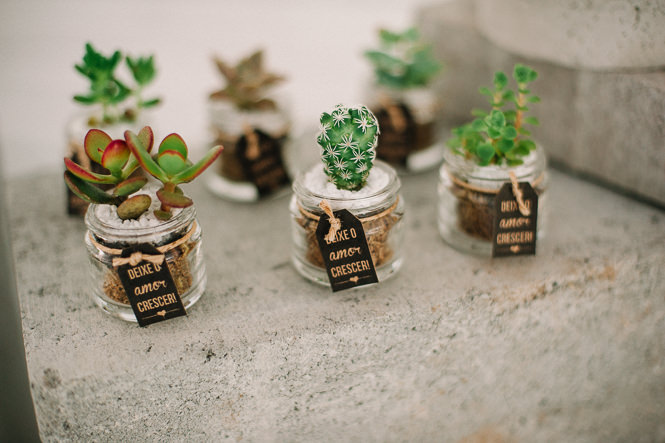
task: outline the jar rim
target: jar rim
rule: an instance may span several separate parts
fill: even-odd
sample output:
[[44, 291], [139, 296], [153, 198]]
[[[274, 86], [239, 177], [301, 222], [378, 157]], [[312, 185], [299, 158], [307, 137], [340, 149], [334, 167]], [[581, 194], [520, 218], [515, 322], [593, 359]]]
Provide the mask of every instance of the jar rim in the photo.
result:
[[401, 187], [401, 182], [395, 170], [391, 166], [384, 162], [376, 159], [372, 168], [377, 168], [388, 174], [388, 181], [385, 186], [370, 194], [365, 195], [361, 197], [343, 197], [327, 195], [315, 192], [307, 188], [303, 182], [305, 174], [322, 165], [317, 164], [303, 172], [298, 173], [292, 185], [293, 193], [302, 201], [307, 200], [312, 201], [311, 207], [313, 208], [319, 205], [312, 202], [316, 200], [320, 201], [324, 199], [331, 203], [334, 210], [346, 206], [341, 203], [348, 202], [352, 202], [354, 209], [363, 209], [383, 203], [398, 192]]
[[515, 166], [501, 165], [496, 165], [480, 166], [475, 161], [468, 159], [448, 148], [444, 150], [444, 162], [441, 167], [440, 174], [453, 173], [467, 177], [474, 180], [480, 180], [490, 182], [504, 182], [510, 179], [510, 173], [513, 172], [517, 179], [523, 180], [531, 177], [535, 179], [546, 169], [547, 161], [544, 148], [537, 142], [536, 149], [523, 159], [524, 163]]
[[97, 214], [98, 208], [108, 205], [90, 204], [84, 219], [87, 229], [97, 237], [110, 242], [151, 243], [159, 243], [160, 239], [179, 229], [184, 228], [193, 222], [196, 216], [196, 211], [194, 205], [184, 208], [172, 216], [169, 220], [163, 221], [154, 226], [139, 227], [122, 225], [117, 225], [109, 223], [99, 218]]

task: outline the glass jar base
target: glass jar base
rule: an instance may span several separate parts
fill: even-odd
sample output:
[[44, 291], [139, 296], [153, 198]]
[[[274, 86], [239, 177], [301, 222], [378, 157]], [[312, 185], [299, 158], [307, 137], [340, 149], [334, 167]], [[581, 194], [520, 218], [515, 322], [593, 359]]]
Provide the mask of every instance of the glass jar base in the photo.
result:
[[[302, 260], [298, 257], [292, 254], [291, 260], [297, 272], [311, 282], [327, 287], [331, 286], [326, 270], [317, 266], [314, 266], [309, 263]], [[376, 270], [379, 283], [387, 280], [397, 273], [403, 264], [403, 259], [400, 257], [383, 264], [378, 268]]]
[[457, 228], [452, 227], [443, 222], [439, 218], [438, 226], [439, 232], [444, 241], [449, 245], [455, 249], [462, 252], [469, 253], [481, 256], [491, 257], [492, 253], [492, 242], [474, 237], [464, 232]]
[[[137, 322], [133, 309], [130, 305], [113, 301], [97, 294], [93, 294], [93, 298], [95, 302], [106, 314], [123, 320], [129, 322]], [[196, 285], [189, 288], [184, 296], [181, 297], [183, 305], [186, 311], [195, 304], [197, 303], [202, 296], [206, 288], [207, 278], [204, 273], [204, 277], [200, 279]]]

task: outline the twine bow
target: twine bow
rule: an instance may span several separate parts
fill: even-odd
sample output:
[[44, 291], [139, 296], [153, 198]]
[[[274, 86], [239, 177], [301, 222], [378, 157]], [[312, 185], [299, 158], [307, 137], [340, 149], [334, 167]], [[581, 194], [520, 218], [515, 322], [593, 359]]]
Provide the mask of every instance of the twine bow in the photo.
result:
[[515, 173], [511, 170], [509, 174], [512, 185], [512, 191], [516, 198], [518, 205], [520, 213], [525, 217], [530, 215], [530, 210], [524, 203], [522, 190], [519, 187]]
[[147, 261], [155, 265], [161, 265], [163, 262], [165, 257], [164, 254], [154, 255], [148, 254], [144, 254], [138, 251], [132, 253], [129, 257], [114, 257], [111, 264], [115, 267], [121, 266], [127, 264], [134, 266], [138, 265], [141, 261]]
[[319, 203], [319, 207], [323, 210], [328, 217], [330, 223], [330, 227], [329, 231], [325, 237], [325, 240], [329, 243], [333, 242], [335, 238], [336, 233], [341, 227], [341, 222], [339, 218], [335, 217], [328, 201], [324, 199]]

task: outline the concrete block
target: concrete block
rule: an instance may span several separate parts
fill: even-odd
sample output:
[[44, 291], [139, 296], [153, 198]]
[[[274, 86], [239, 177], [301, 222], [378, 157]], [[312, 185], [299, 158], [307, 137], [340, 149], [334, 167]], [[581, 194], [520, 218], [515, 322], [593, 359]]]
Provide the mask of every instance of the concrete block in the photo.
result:
[[542, 125], [533, 130], [536, 139], [542, 143], [553, 163], [660, 205], [665, 205], [665, 71], [635, 72], [604, 72], [575, 69], [537, 59], [515, 55], [498, 47], [483, 37], [476, 29], [473, 18], [475, 10], [473, 5], [462, 1], [428, 7], [420, 11], [418, 21], [426, 38], [434, 43], [436, 53], [447, 65], [439, 91], [446, 106], [445, 118], [453, 125], [469, 120], [471, 108], [486, 107], [485, 99], [478, 92], [478, 87], [490, 85], [494, 70], [510, 71], [515, 63], [522, 62], [534, 67], [541, 75], [532, 88], [543, 100], [532, 108]]
[[599, 70], [608, 70], [661, 67], [665, 65], [665, 1], [661, 0], [581, 0], [475, 0], [475, 21], [478, 30], [496, 45], [510, 52], [533, 59], [541, 59], [569, 67]]

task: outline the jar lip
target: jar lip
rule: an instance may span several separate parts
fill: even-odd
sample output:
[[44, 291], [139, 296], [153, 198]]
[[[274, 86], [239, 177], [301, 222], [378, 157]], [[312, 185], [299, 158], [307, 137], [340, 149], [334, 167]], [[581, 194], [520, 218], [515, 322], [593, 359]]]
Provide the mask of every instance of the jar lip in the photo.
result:
[[195, 218], [196, 212], [194, 205], [183, 209], [168, 220], [161, 222], [154, 226], [140, 227], [136, 227], [121, 225], [120, 226], [109, 223], [101, 219], [97, 215], [97, 209], [107, 205], [90, 204], [85, 216], [85, 223], [87, 228], [96, 236], [110, 240], [132, 240], [132, 242], [137, 242], [141, 240], [148, 242], [158, 241], [162, 234], [167, 234], [179, 228], [187, 226]]
[[536, 149], [524, 158], [524, 163], [519, 165], [512, 166], [504, 165], [496, 165], [480, 166], [472, 160], [466, 158], [456, 153], [450, 148], [444, 149], [444, 162], [441, 167], [440, 174], [461, 172], [461, 174], [473, 179], [492, 181], [508, 181], [510, 172], [514, 172], [518, 179], [523, 179], [543, 171], [547, 165], [547, 161], [544, 149], [541, 144], [537, 143]]
[[382, 188], [370, 194], [365, 195], [361, 197], [343, 197], [327, 195], [311, 191], [304, 185], [303, 180], [306, 173], [322, 165], [317, 164], [304, 172], [299, 172], [296, 177], [293, 183], [292, 188], [295, 194], [299, 196], [311, 199], [326, 200], [330, 202], [353, 202], [357, 204], [361, 204], [366, 201], [368, 206], [378, 199], [377, 198], [385, 195], [386, 197], [398, 191], [401, 187], [401, 182], [395, 170], [386, 163], [380, 160], [375, 160], [373, 167], [380, 169], [388, 174], [388, 183]]

